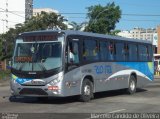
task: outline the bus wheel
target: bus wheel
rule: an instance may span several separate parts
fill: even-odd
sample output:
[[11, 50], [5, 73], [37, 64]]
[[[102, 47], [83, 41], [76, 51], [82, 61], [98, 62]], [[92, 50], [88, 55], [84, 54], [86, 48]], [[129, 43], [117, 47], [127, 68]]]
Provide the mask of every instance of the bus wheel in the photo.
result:
[[82, 84], [81, 90], [80, 101], [87, 102], [91, 100], [92, 97], [93, 99], [93, 84], [90, 80], [86, 79], [85, 78]]
[[135, 76], [131, 75], [129, 82], [129, 85], [127, 91], [129, 94], [134, 94], [136, 91], [136, 80]]

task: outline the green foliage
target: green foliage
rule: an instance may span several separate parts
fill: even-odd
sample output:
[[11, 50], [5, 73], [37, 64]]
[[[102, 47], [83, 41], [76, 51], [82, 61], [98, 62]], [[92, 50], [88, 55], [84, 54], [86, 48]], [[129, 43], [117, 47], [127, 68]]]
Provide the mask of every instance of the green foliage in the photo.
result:
[[114, 35], [115, 36], [120, 32], [122, 31], [120, 30], [114, 30], [110, 32], [109, 35]]
[[77, 24], [77, 23], [73, 21], [68, 25], [70, 25], [74, 28], [70, 30], [80, 30], [81, 29], [81, 25]]
[[2, 71], [1, 69], [0, 74], [0, 82], [1, 84], [2, 80], [6, 80], [5, 79], [10, 77], [10, 70]]
[[[2, 53], [0, 53], [0, 60], [5, 60], [3, 59], [10, 58], [12, 56], [14, 44], [15, 42], [15, 40], [19, 33], [31, 31], [41, 30], [52, 29], [56, 28], [57, 29], [67, 29], [67, 26], [62, 22], [64, 21], [63, 16], [58, 15], [54, 13], [52, 13], [40, 12], [42, 13], [38, 15], [34, 17], [33, 17], [25, 22], [24, 24], [16, 24], [15, 28], [10, 28], [9, 31], [4, 34], [0, 34], [0, 42], [1, 44], [2, 40], [6, 40], [7, 44], [7, 55], [5, 56], [2, 55]], [[0, 51], [2, 47], [2, 46], [0, 43]]]
[[97, 33], [108, 34], [113, 30], [115, 29], [115, 24], [120, 21], [119, 20], [121, 17], [121, 12], [120, 7], [115, 5], [113, 1], [113, 3], [109, 3], [105, 6], [98, 5], [92, 6], [88, 8], [88, 13], [87, 15], [89, 19], [89, 23], [87, 27], [86, 26], [85, 31]]
[[73, 28], [70, 30], [83, 30], [83, 28], [87, 25], [85, 24], [89, 24], [87, 22], [83, 22], [79, 24], [73, 21], [70, 23], [68, 24], [71, 25]]

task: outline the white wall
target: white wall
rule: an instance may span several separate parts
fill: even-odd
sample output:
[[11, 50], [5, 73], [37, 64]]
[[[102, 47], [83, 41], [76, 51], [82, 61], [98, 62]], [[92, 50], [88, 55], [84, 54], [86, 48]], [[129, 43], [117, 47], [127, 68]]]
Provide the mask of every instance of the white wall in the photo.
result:
[[[0, 14], [0, 34], [4, 32], [4, 33], [10, 28], [14, 28], [16, 24], [21, 23], [23, 23], [25, 20], [25, 0], [0, 0], [0, 12], [1, 10]], [[1, 12], [4, 11], [1, 9], [5, 9], [6, 11], [7, 6], [6, 8], [6, 1], [8, 1], [8, 10], [9, 12]], [[7, 25], [5, 20], [8, 20], [8, 25]], [[8, 17], [6, 17], [6, 13], [7, 13]], [[8, 26], [8, 29], [5, 27]], [[14, 13], [11, 13], [12, 12]], [[15, 15], [16, 14], [18, 15]], [[2, 21], [3, 20], [5, 21]]]

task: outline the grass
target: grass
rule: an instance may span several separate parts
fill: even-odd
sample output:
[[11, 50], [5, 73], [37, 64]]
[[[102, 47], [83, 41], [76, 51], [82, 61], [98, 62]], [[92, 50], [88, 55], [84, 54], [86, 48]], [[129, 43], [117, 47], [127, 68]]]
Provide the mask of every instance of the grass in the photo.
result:
[[6, 80], [9, 80], [10, 78], [10, 70], [8, 70], [4, 71], [0, 70], [0, 82], [2, 82]]

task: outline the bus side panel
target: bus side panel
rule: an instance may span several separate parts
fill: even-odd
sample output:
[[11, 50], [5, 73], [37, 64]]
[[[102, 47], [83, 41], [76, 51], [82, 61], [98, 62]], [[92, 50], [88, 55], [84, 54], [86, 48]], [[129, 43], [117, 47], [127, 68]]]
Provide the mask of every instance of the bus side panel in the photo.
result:
[[72, 70], [65, 73], [64, 76], [62, 87], [63, 88], [62, 91], [63, 95], [66, 96], [78, 95], [80, 94], [81, 80], [82, 80], [81, 67], [73, 69]]
[[130, 75], [134, 73], [135, 75], [136, 73], [137, 79], [137, 87], [140, 88], [146, 85], [150, 82], [154, 80], [154, 69], [153, 62], [118, 62], [118, 64], [125, 67], [130, 69], [131, 70]]
[[93, 67], [94, 67], [93, 69], [93, 73], [96, 81], [95, 86], [95, 90], [96, 90], [95, 92], [105, 91], [109, 90], [113, 90], [125, 88], [128, 86], [128, 79], [129, 75], [128, 74], [124, 74], [124, 75], [120, 73], [114, 74], [117, 72], [123, 69], [121, 68], [123, 67], [118, 66], [116, 63], [112, 62], [100, 62], [102, 63], [97, 63], [93, 64], [92, 68]]
[[137, 78], [137, 87], [139, 87], [139, 88], [144, 86], [148, 83], [152, 81], [153, 75], [152, 70], [153, 68], [151, 63], [145, 62], [96, 62], [98, 63], [93, 63], [81, 66], [78, 68], [76, 68], [68, 72], [64, 75], [63, 86], [63, 94], [66, 96], [75, 95], [79, 95], [81, 91], [82, 82], [86, 76], [91, 76], [93, 80], [94, 84], [94, 92], [98, 92], [112, 90], [127, 88], [128, 88], [128, 85], [131, 74], [136, 74]]

